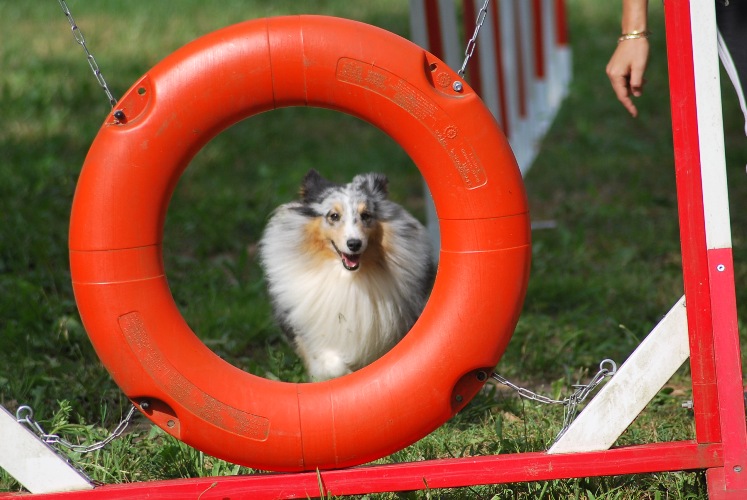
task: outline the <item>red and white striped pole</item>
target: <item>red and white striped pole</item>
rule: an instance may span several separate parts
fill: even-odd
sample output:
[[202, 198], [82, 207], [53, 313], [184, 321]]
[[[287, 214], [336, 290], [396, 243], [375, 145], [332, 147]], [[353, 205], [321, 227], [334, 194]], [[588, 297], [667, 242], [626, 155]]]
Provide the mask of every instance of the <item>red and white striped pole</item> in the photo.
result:
[[719, 78], [714, 2], [701, 0], [665, 2], [665, 12], [670, 79], [674, 148], [681, 231], [684, 284], [687, 304], [697, 441], [701, 443], [722, 442], [724, 466], [708, 470], [709, 495], [713, 498], [747, 498], [747, 436], [737, 318]]
[[[477, 48], [467, 67], [466, 79], [493, 114], [509, 141], [522, 173], [527, 173], [537, 153], [539, 143], [549, 127], [567, 91], [571, 76], [571, 54], [568, 39], [564, 0], [491, 0], [477, 43]], [[456, 69], [461, 67], [467, 40], [474, 30], [476, 17], [485, 0], [410, 0], [411, 39]], [[433, 245], [437, 250], [440, 242], [438, 220], [427, 186], [425, 188], [427, 225]], [[464, 39], [459, 37], [459, 10], [462, 14]]]

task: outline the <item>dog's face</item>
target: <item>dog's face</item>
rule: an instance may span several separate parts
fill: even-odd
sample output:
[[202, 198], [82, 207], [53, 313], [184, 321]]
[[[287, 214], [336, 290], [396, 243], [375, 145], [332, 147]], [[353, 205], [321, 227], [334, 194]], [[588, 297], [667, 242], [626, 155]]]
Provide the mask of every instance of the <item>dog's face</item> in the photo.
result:
[[335, 184], [325, 179], [315, 170], [311, 170], [306, 176], [301, 191], [303, 209], [312, 220], [307, 226], [307, 237], [314, 250], [328, 257], [339, 259], [342, 266], [349, 271], [357, 271], [366, 260], [365, 256], [375, 253], [381, 243], [381, 225], [379, 203], [385, 199], [387, 194], [387, 178], [380, 174], [366, 174], [356, 176], [351, 183], [344, 185]]

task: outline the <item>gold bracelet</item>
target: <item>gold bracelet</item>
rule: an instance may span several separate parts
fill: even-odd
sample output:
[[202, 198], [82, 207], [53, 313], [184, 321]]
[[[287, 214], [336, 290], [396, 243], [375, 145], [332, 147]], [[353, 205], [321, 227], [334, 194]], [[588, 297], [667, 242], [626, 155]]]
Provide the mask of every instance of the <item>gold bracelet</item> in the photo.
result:
[[623, 34], [618, 38], [618, 43], [627, 40], [635, 39], [648, 38], [652, 34], [649, 30], [639, 31], [638, 30]]

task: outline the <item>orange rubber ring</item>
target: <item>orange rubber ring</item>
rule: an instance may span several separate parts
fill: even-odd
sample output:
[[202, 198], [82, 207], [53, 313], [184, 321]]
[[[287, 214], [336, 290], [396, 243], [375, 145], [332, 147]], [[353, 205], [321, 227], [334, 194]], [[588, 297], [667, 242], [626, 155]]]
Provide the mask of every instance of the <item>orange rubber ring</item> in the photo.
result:
[[[478, 391], [504, 351], [517, 322], [527, 285], [530, 255], [529, 217], [522, 179], [509, 145], [488, 110], [467, 84], [460, 93], [451, 88], [458, 76], [436, 57], [397, 35], [359, 22], [321, 16], [295, 16], [255, 20], [224, 28], [186, 45], [155, 66], [129, 90], [101, 128], [85, 160], [72, 207], [70, 238], [71, 275], [80, 315], [99, 356], [121, 389], [155, 424], [182, 441], [213, 456], [250, 467], [282, 471], [328, 469], [364, 463], [395, 452], [433, 431], [460, 410]], [[168, 204], [178, 179], [190, 160], [212, 137], [241, 119], [283, 106], [319, 106], [353, 114], [385, 131], [408, 153], [422, 173], [433, 195], [441, 227], [440, 262], [433, 291], [419, 321], [393, 350], [369, 366], [345, 377], [319, 383], [296, 384], [268, 380], [245, 372], [222, 360], [202, 343], [185, 323], [170, 293], [162, 261], [163, 228]]]

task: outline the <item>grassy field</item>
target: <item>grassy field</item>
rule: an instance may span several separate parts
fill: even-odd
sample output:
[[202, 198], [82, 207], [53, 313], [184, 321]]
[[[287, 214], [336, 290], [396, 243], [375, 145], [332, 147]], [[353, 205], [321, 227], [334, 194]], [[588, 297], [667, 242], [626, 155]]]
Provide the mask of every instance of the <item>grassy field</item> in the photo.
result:
[[[526, 180], [533, 220], [553, 220], [557, 228], [534, 231], [532, 275], [521, 321], [497, 371], [528, 388], [556, 397], [569, 394], [571, 384], [590, 379], [602, 358], [622, 362], [683, 293], [661, 3], [652, 1], [652, 57], [646, 93], [638, 102], [641, 116], [633, 121], [614, 99], [603, 70], [619, 31], [618, 2], [568, 0], [575, 72], [570, 92]], [[99, 362], [80, 323], [72, 293], [67, 258], [67, 225], [76, 179], [87, 150], [109, 108], [103, 92], [98, 87], [56, 1], [0, 2], [0, 111], [0, 404], [13, 411], [19, 404], [31, 404], [45, 427], [73, 441], [88, 442], [104, 437], [114, 427], [129, 404]], [[383, 171], [391, 178], [392, 197], [423, 218], [422, 195], [417, 170], [398, 145], [365, 122], [324, 110], [286, 109], [253, 118], [226, 131], [199, 153], [181, 180], [168, 215], [165, 240], [166, 267], [174, 296], [188, 322], [210, 348], [240, 368], [273, 379], [302, 381], [304, 372], [272, 321], [254, 250], [270, 209], [294, 196], [303, 173], [312, 166], [342, 182], [363, 171]], [[298, 12], [331, 14], [362, 20], [408, 36], [408, 3], [402, 0], [308, 2], [227, 0], [218, 4], [195, 0], [175, 2], [68, 1], [116, 97], [165, 55], [201, 34], [247, 18]], [[525, 401], [503, 388], [493, 386], [479, 395], [462, 413], [422, 441], [380, 461], [384, 463], [444, 457], [545, 450], [562, 423], [562, 409]], [[132, 430], [105, 450], [73, 458], [95, 479], [107, 483], [252, 472], [193, 450], [138, 419]], [[669, 473], [505, 485], [391, 495], [382, 498], [706, 498], [703, 473]], [[726, 139], [739, 309], [746, 311], [747, 219], [740, 203], [746, 198], [747, 143], [733, 90], [724, 83]], [[625, 444], [693, 438], [693, 414], [680, 406], [692, 394], [685, 366], [617, 443]], [[18, 490], [19, 486], [0, 470], [0, 492]]]

